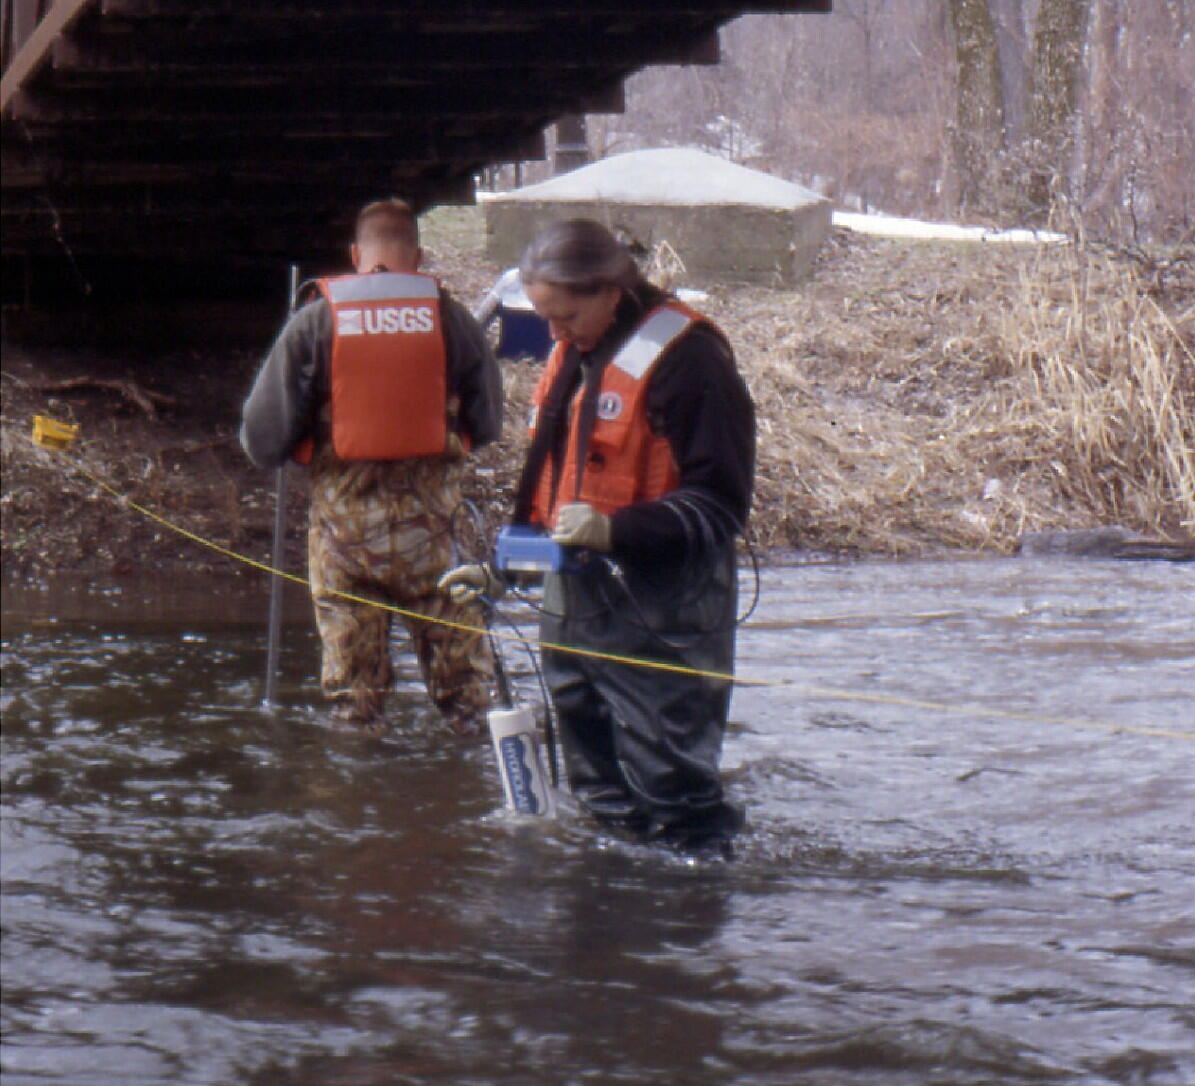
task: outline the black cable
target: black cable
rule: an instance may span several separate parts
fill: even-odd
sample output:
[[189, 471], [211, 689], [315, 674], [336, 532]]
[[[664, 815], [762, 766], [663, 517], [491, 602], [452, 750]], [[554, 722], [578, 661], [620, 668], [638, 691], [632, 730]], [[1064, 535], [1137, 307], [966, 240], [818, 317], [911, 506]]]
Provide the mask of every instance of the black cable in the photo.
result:
[[[686, 561], [682, 571], [695, 564], [697, 555], [709, 553], [719, 545], [718, 534], [712, 522], [715, 517], [722, 520], [724, 527], [737, 534], [739, 527], [737, 520], [717, 500], [701, 491], [675, 491], [660, 500], [678, 517], [686, 538]], [[679, 652], [686, 646], [670, 640], [657, 630], [647, 618], [626, 581], [624, 572], [607, 558], [606, 563], [612, 579], [620, 586], [638, 621], [631, 623], [645, 632], [662, 646]], [[754, 591], [751, 606], [743, 616], [736, 616], [732, 622], [694, 632], [702, 636], [726, 632], [737, 627], [753, 612], [758, 602], [760, 591], [758, 560], [748, 541], [744, 540], [751, 558], [754, 578]], [[716, 572], [716, 563], [704, 563], [705, 576], [691, 584], [690, 590], [671, 601], [676, 608], [687, 606], [703, 597]], [[616, 604], [601, 586], [606, 607], [614, 611]], [[682, 575], [679, 580], [689, 580]]]
[[[688, 647], [693, 637], [704, 637], [734, 629], [736, 622], [714, 626], [707, 629], [697, 629], [686, 635], [683, 641], [670, 639], [653, 626], [643, 611], [634, 594], [626, 583], [624, 572], [614, 562], [607, 560], [610, 577], [622, 590], [623, 594], [633, 609], [637, 622], [628, 618], [629, 624], [641, 630], [660, 646], [675, 652], [682, 652]], [[617, 611], [616, 602], [606, 593], [604, 583], [600, 589], [608, 611]], [[713, 576], [711, 571], [707, 581]]]
[[749, 539], [744, 535], [743, 540], [746, 551], [751, 561], [754, 582], [753, 599], [746, 612], [736, 619], [736, 627], [745, 623], [755, 611], [761, 597], [761, 581], [758, 557]]
[[499, 644], [494, 634], [491, 623], [491, 616], [492, 608], [487, 608], [485, 626], [495, 668], [495, 675], [500, 705], [504, 709], [509, 710], [515, 708], [510, 685], [504, 666]]
[[[554, 709], [539, 659], [534, 647], [523, 635], [514, 622], [501, 609], [487, 600], [487, 615], [502, 620], [514, 634], [526, 652], [539, 685], [545, 713], [544, 724], [545, 746], [548, 753], [549, 773], [553, 787], [559, 787], [559, 773], [557, 749], [557, 730]], [[491, 629], [490, 634], [496, 662], [500, 659], [500, 649]], [[508, 683], [506, 696], [510, 697]]]
[[[501, 644], [493, 629], [494, 618], [499, 618], [513, 631], [527, 653], [538, 682], [545, 713], [544, 728], [551, 783], [554, 788], [559, 786], [559, 773], [554, 712], [544, 676], [534, 649], [515, 624], [500, 609], [496, 601], [482, 594], [478, 599], [483, 608], [484, 622], [495, 666], [495, 676], [499, 700], [504, 709], [514, 709], [514, 692], [505, 667]], [[484, 561], [479, 553], [485, 533], [485, 516], [471, 499], [463, 498], [450, 516], [450, 528], [455, 562], [459, 563], [465, 560]], [[468, 515], [472, 523], [474, 547], [462, 547], [457, 529], [457, 521], [462, 512]]]

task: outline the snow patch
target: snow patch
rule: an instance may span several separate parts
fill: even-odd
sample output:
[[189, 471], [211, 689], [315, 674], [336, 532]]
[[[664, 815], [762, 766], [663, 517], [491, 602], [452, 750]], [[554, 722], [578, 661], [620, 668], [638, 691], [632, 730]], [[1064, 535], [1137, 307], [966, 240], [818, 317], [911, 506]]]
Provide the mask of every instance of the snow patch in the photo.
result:
[[1001, 243], [1020, 243], [1039, 244], [1065, 242], [1067, 236], [1053, 232], [1025, 229], [993, 230], [983, 227], [931, 222], [881, 215], [834, 211], [832, 217], [833, 225], [869, 235], [890, 237]]

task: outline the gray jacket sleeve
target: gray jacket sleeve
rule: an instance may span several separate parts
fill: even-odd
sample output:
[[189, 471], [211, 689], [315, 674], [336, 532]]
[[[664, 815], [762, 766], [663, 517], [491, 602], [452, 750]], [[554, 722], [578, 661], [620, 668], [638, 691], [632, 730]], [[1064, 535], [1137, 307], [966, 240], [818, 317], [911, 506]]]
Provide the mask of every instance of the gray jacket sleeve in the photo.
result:
[[[332, 339], [331, 308], [322, 297], [295, 313], [285, 325], [266, 358], [242, 410], [241, 445], [254, 464], [265, 469], [285, 463], [297, 443], [314, 430], [320, 404], [326, 398]], [[497, 439], [501, 433], [503, 405], [501, 374], [483, 331], [467, 310], [444, 292], [441, 309], [446, 346], [449, 389], [461, 398], [460, 424], [476, 448]]]
[[261, 468], [278, 467], [286, 462], [296, 444], [312, 430], [319, 404], [324, 393], [322, 375], [327, 373], [331, 339], [331, 314], [329, 304], [321, 298], [293, 314], [281, 331], [269, 353], [243, 406], [240, 442], [251, 461]]
[[483, 329], [465, 307], [443, 291], [441, 309], [448, 359], [448, 387], [461, 398], [460, 425], [476, 448], [500, 438], [503, 418], [503, 393], [501, 373]]

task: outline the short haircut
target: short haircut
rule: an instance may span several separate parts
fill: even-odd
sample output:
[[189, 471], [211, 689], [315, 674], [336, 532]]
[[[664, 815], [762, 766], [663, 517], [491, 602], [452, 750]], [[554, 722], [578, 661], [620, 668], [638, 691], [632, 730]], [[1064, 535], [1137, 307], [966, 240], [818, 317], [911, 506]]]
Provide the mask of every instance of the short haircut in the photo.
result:
[[364, 206], [357, 215], [355, 229], [355, 241], [359, 244], [363, 242], [401, 243], [412, 248], [419, 247], [419, 235], [416, 217], [409, 204], [397, 197], [372, 202]]

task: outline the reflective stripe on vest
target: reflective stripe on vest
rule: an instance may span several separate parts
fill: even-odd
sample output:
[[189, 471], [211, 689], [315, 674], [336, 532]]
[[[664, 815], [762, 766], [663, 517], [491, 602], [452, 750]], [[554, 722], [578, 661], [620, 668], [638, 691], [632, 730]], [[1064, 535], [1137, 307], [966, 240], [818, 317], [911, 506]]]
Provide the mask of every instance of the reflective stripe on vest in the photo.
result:
[[446, 349], [441, 323], [439, 286], [434, 278], [418, 273], [380, 272], [321, 280], [318, 285], [332, 308], [333, 333], [330, 382], [333, 449], [346, 460], [391, 460], [442, 454], [448, 441]]
[[652, 312], [626, 342], [613, 359], [611, 365], [618, 367], [638, 381], [676, 338], [689, 327], [698, 315], [669, 306], [664, 306]]
[[439, 299], [438, 284], [434, 278], [420, 273], [404, 273], [376, 272], [363, 275], [354, 275], [324, 280], [326, 296], [333, 305], [357, 301], [376, 301], [386, 299]]
[[[697, 321], [706, 320], [699, 313], [671, 301], [651, 312], [638, 326], [603, 371], [594, 426], [578, 492], [577, 466], [582, 388], [578, 389], [569, 410], [568, 443], [556, 494], [552, 494], [550, 456], [540, 475], [531, 514], [534, 521], [552, 528], [557, 506], [576, 500], [587, 502], [606, 515], [635, 502], [660, 498], [678, 485], [679, 473], [666, 438], [652, 433], [647, 416], [646, 393], [652, 371], [671, 345]], [[535, 392], [532, 426], [570, 345], [561, 341], [554, 352]]]

